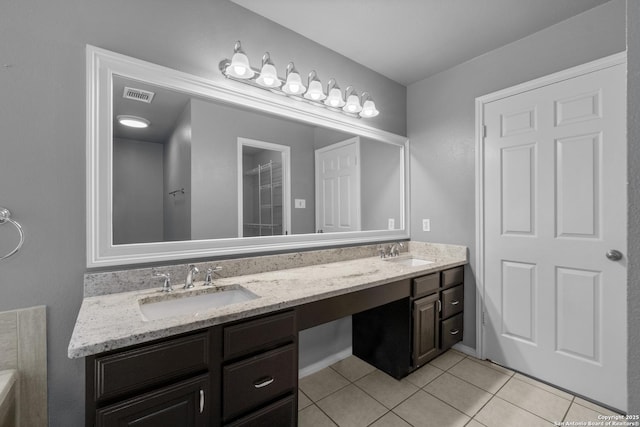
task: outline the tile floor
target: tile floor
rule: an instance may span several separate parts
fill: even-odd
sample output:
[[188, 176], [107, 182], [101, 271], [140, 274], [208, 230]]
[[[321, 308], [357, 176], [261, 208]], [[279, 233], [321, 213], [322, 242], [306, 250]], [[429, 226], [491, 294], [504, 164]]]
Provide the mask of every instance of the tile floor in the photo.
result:
[[598, 421], [598, 414], [615, 415], [615, 413], [567, 393], [486, 361], [479, 360], [456, 351], [450, 350], [400, 381], [396, 380], [357, 358], [352, 356], [316, 373], [301, 379], [299, 383], [299, 426], [327, 427], [357, 427], [362, 426], [385, 427], [449, 427], [466, 426], [475, 427], [548, 426], [560, 421]]

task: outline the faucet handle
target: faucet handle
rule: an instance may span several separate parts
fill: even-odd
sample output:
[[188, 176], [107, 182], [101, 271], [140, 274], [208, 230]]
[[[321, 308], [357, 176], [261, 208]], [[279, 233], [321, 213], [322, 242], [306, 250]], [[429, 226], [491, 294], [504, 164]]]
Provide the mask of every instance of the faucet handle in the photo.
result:
[[213, 285], [214, 273], [222, 269], [222, 267], [218, 266], [215, 266], [211, 268], [211, 267], [206, 270], [206, 274], [203, 286], [211, 286]]
[[160, 292], [172, 292], [173, 290], [171, 283], [170, 274], [168, 273], [154, 273], [153, 276], [156, 277], [161, 278], [164, 280], [161, 290], [160, 288]]

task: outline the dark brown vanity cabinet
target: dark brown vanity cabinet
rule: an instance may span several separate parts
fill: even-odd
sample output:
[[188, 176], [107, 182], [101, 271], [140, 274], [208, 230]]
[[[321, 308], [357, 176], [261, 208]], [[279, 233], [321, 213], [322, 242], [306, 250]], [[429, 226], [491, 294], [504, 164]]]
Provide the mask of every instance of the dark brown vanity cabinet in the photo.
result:
[[104, 353], [86, 358], [86, 425], [99, 427], [124, 426], [148, 427], [279, 426], [295, 426], [297, 422], [297, 331], [295, 311], [287, 311], [213, 327], [192, 333]]
[[367, 310], [353, 315], [353, 354], [392, 376], [399, 379], [441, 354], [463, 338], [463, 266], [411, 279], [411, 296]]
[[210, 347], [212, 334], [208, 331], [168, 339], [149, 344], [101, 354], [86, 358], [86, 425], [99, 427], [120, 426], [164, 426], [179, 427], [204, 426], [208, 425], [214, 393], [211, 384], [209, 369], [211, 364]]

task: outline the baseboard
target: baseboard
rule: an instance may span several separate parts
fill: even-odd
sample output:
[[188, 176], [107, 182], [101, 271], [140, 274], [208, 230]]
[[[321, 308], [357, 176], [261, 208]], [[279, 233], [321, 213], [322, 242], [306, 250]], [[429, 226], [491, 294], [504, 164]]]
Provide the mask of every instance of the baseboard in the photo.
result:
[[299, 369], [299, 378], [302, 378], [317, 372], [331, 365], [352, 355], [352, 347], [350, 346], [339, 352], [326, 357], [312, 364]]
[[473, 357], [478, 358], [477, 354], [476, 349], [472, 348], [461, 343], [458, 343], [453, 346], [453, 350], [454, 349], [460, 352]]

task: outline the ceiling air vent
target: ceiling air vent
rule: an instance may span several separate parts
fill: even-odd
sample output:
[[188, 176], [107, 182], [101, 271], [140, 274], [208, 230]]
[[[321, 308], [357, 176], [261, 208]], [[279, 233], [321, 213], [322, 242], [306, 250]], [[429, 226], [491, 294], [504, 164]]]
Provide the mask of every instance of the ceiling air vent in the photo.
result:
[[154, 92], [144, 90], [130, 87], [125, 87], [124, 89], [123, 98], [128, 99], [135, 100], [147, 103], [151, 103], [152, 100], [155, 94]]

